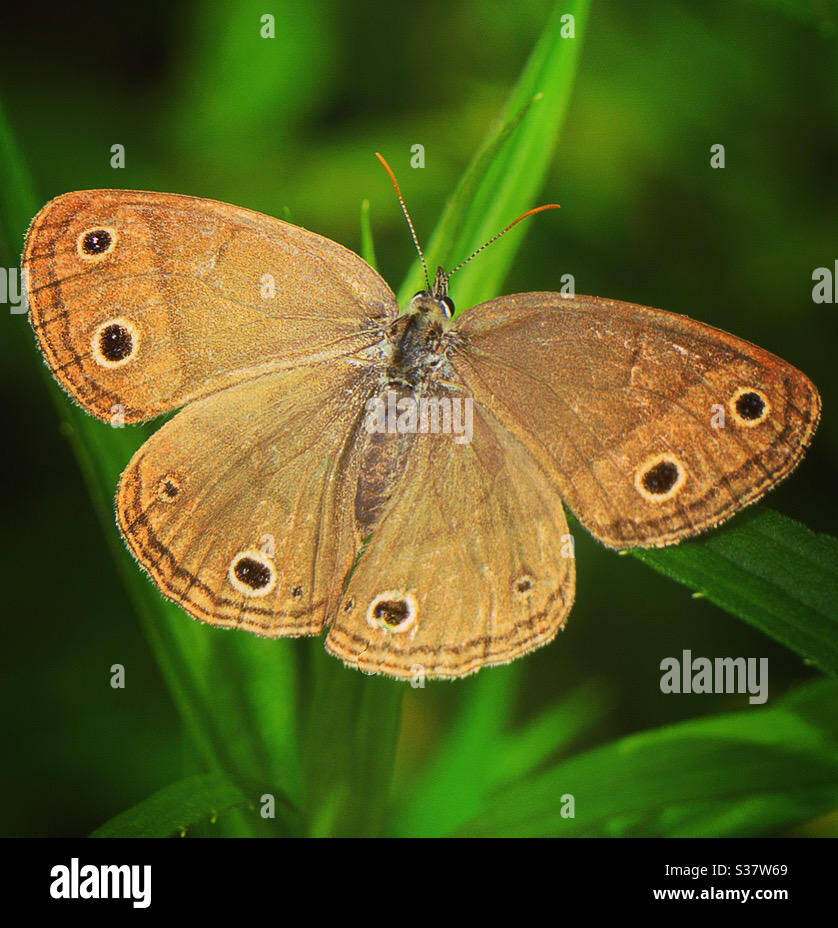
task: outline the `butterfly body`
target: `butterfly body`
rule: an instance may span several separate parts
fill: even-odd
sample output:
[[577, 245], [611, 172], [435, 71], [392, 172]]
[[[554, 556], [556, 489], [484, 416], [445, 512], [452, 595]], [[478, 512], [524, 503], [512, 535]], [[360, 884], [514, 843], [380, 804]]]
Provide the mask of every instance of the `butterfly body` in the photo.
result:
[[414, 297], [405, 313], [397, 318], [392, 327], [387, 376], [388, 385], [395, 386], [401, 385], [417, 390], [432, 379], [444, 362], [450, 336], [451, 321], [442, 304], [424, 292]]
[[715, 526], [763, 495], [798, 464], [818, 424], [821, 398], [807, 377], [786, 362], [735, 336], [671, 313], [611, 300], [537, 292], [503, 297], [454, 316], [443, 273], [401, 313], [391, 289], [360, 257], [319, 235], [245, 209], [187, 196], [100, 189], [66, 194], [48, 203], [31, 224], [24, 252], [33, 327], [46, 361], [70, 395], [103, 421], [137, 422], [180, 409], [137, 451], [121, 477], [116, 503], [118, 523], [129, 549], [165, 595], [201, 621], [271, 637], [326, 634], [326, 648], [352, 667], [402, 678], [455, 678], [512, 659], [552, 640], [567, 618], [575, 591], [575, 559], [562, 502], [596, 538], [615, 549], [676, 543]]
[[[362, 450], [354, 504], [358, 538], [362, 543], [381, 518], [398, 482], [403, 475], [413, 440], [411, 433], [375, 432], [367, 435], [359, 430]], [[387, 393], [377, 398], [382, 404], [387, 402]], [[399, 399], [405, 399], [411, 394], [399, 394]]]

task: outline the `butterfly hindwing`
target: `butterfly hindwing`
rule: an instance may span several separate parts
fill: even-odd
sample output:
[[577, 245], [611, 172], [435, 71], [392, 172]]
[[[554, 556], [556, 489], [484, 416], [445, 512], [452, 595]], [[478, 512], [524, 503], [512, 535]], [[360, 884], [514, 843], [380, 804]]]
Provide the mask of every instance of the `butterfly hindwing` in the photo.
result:
[[573, 601], [575, 582], [573, 547], [557, 490], [516, 439], [486, 411], [474, 410], [471, 441], [459, 441], [452, 434], [415, 435], [404, 474], [335, 608], [325, 647], [345, 662], [366, 672], [405, 678], [457, 678], [493, 664], [504, 663], [551, 641], [563, 624]]
[[352, 499], [359, 475], [355, 437], [359, 414], [373, 385], [367, 372], [343, 359], [290, 371], [280, 371], [193, 402], [158, 430], [137, 452], [122, 475], [116, 501], [118, 524], [133, 554], [163, 592], [194, 616], [211, 624], [244, 629], [268, 637], [318, 634], [326, 621], [329, 592], [342, 583], [355, 557]]

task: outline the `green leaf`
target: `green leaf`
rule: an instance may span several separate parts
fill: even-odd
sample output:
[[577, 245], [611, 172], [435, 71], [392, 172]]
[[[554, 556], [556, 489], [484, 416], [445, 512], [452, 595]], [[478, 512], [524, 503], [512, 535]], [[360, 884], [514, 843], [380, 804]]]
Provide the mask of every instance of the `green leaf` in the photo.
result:
[[[579, 0], [557, 4], [497, 123], [462, 177], [425, 252], [431, 276], [438, 263], [450, 269], [526, 210], [533, 207], [553, 157], [571, 94], [588, 15], [589, 0]], [[458, 311], [497, 295], [524, 237], [523, 223], [490, 247], [492, 251], [463, 268], [452, 281], [452, 290]], [[399, 293], [401, 304], [425, 285], [421, 267], [416, 263]], [[575, 38], [562, 38], [562, 16], [575, 15]]]
[[392, 833], [399, 836], [426, 837], [447, 835], [484, 810], [493, 792], [531, 773], [549, 758], [568, 750], [572, 744], [602, 718], [607, 705], [601, 685], [588, 684], [572, 692], [564, 699], [521, 728], [508, 732], [521, 666], [517, 664], [480, 675], [469, 689], [464, 703], [442, 744], [421, 773], [399, 786], [391, 824]]
[[392, 834], [415, 837], [437, 836], [448, 833], [459, 824], [482, 810], [488, 785], [485, 759], [491, 755], [491, 746], [507, 726], [511, 716], [520, 670], [516, 664], [483, 672], [467, 684], [464, 701], [440, 748], [435, 751], [422, 773], [397, 787], [391, 825]]
[[377, 263], [373, 236], [370, 219], [370, 200], [364, 199], [361, 204], [360, 218], [361, 236], [362, 245], [361, 248], [361, 255], [366, 262], [373, 268], [377, 268]]
[[742, 513], [731, 525], [680, 545], [662, 549], [631, 551], [634, 555], [657, 570], [699, 592], [725, 610], [743, 619], [779, 641], [828, 673], [838, 676], [838, 540], [828, 535], [814, 533], [804, 526], [767, 508]]
[[400, 727], [402, 699], [407, 684], [382, 677], [370, 677], [345, 667], [320, 646], [313, 655], [314, 673], [312, 702], [308, 712], [303, 745], [303, 760], [305, 774], [304, 811], [310, 836], [379, 836], [383, 830]]
[[10, 258], [19, 259], [23, 244], [23, 236], [37, 208], [37, 200], [32, 179], [14, 133], [6, 118], [2, 105], [0, 105], [0, 228], [3, 234], [3, 244]]
[[[561, 762], [545, 772], [506, 786], [491, 797], [485, 811], [457, 830], [459, 835], [474, 836], [690, 836], [694, 835], [739, 836], [770, 833], [833, 809], [838, 801], [838, 684], [825, 680], [803, 688], [770, 708], [756, 708], [690, 721], [630, 736]], [[563, 796], [574, 796], [576, 817], [562, 817]]]
[[200, 822], [213, 821], [222, 813], [235, 808], [247, 807], [253, 816], [258, 816], [262, 796], [268, 792], [276, 797], [276, 818], [286, 823], [286, 832], [293, 831], [296, 811], [286, 798], [269, 789], [251, 784], [245, 786], [234, 782], [219, 774], [205, 774], [185, 778], [160, 790], [141, 802], [111, 819], [93, 832], [90, 837], [108, 838], [121, 837], [166, 837], [183, 834]]
[[567, 753], [571, 746], [603, 719], [612, 701], [606, 698], [607, 690], [603, 684], [588, 682], [570, 693], [559, 702], [525, 725], [500, 738], [496, 749], [492, 750], [489, 760], [489, 781], [493, 789], [518, 780], [532, 773], [556, 753]]

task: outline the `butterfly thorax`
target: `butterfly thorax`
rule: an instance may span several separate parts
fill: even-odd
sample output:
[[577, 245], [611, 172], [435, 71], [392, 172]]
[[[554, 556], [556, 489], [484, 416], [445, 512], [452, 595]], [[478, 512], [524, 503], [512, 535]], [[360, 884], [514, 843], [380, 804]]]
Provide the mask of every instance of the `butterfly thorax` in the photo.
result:
[[405, 313], [396, 320], [390, 334], [391, 351], [387, 371], [388, 383], [394, 387], [402, 386], [421, 391], [429, 382], [444, 362], [449, 338], [448, 334], [454, 307], [449, 298], [423, 291], [415, 295]]

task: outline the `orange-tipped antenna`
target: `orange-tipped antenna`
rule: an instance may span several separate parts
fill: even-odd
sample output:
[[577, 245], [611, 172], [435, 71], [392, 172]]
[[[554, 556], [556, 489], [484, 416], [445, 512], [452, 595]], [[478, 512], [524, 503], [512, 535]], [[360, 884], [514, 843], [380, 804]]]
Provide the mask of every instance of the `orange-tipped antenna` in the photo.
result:
[[458, 271], [474, 258], [478, 254], [505, 234], [510, 230], [518, 223], [524, 219], [537, 213], [548, 210], [561, 208], [559, 204], [548, 204], [533, 208], [525, 212], [503, 229], [478, 248], [468, 257], [447, 274], [448, 278]]
[[394, 174], [388, 163], [380, 153], [376, 152], [376, 156], [380, 161], [388, 173], [395, 188], [399, 201], [407, 222], [418, 254], [423, 268], [428, 290], [431, 291], [431, 286], [426, 262], [419, 243], [412, 221], [405, 204], [398, 184]]

